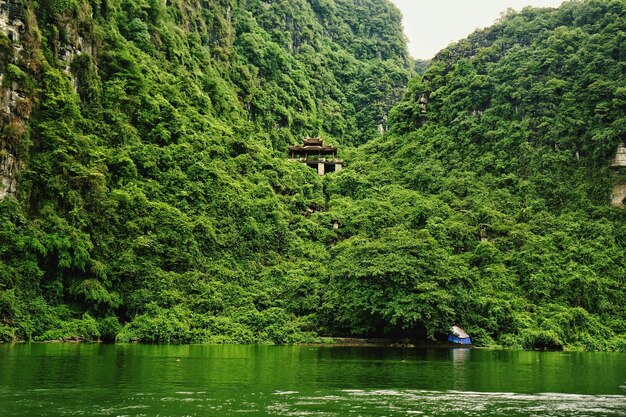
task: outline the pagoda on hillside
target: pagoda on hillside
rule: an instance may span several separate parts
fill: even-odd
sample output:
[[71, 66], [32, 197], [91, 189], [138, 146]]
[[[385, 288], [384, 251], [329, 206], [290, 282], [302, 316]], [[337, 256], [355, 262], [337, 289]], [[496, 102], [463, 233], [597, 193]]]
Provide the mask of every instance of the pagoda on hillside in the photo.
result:
[[318, 175], [322, 176], [331, 172], [338, 172], [342, 169], [343, 161], [337, 158], [337, 154], [338, 148], [328, 145], [324, 145], [323, 140], [319, 138], [305, 138], [302, 145], [289, 146], [288, 149], [291, 161], [299, 162], [318, 170]]
[[614, 207], [624, 207], [626, 200], [626, 183], [624, 180], [624, 174], [626, 167], [626, 145], [623, 143], [617, 146], [616, 155], [610, 160], [610, 167], [614, 169], [614, 173], [616, 181], [611, 198], [611, 202]]

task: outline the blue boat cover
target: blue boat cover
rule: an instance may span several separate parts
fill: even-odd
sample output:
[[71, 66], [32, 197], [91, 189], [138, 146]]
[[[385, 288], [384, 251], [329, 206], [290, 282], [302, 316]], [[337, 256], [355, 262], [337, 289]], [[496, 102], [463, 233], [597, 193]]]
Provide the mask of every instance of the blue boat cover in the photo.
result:
[[467, 337], [468, 338], [459, 338], [458, 336], [451, 334], [449, 334], [448, 339], [449, 342], [459, 344], [467, 345], [471, 345], [471, 338]]

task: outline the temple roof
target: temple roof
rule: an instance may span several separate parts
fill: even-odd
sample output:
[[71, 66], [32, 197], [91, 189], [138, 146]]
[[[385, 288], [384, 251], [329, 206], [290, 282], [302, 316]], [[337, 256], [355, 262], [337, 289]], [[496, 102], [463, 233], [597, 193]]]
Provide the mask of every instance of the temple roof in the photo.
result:
[[328, 145], [324, 145], [322, 138], [304, 138], [303, 144], [299, 145], [289, 146], [288, 149], [291, 152], [304, 152], [327, 153], [336, 153], [338, 149], [337, 147]]
[[296, 146], [291, 146], [287, 148], [291, 151], [326, 151], [333, 152], [337, 151], [338, 147], [328, 146], [310, 146], [294, 145]]
[[318, 138], [313, 138], [309, 137], [304, 139], [304, 144], [305, 146], [312, 145], [316, 145], [321, 146], [323, 145], [323, 141], [321, 138], [317, 137]]

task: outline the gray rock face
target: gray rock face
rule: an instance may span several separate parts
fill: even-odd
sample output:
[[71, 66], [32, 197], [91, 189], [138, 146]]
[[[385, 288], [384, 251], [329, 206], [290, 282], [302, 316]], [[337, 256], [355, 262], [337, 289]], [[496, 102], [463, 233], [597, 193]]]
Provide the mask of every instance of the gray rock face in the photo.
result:
[[[13, 46], [13, 60], [20, 56], [23, 49], [21, 42], [25, 27], [25, 21], [26, 9], [19, 0], [0, 0], [0, 31], [8, 37]], [[23, 117], [28, 117], [29, 107], [23, 104], [27, 102], [20, 91], [18, 83], [12, 82], [10, 86], [4, 88], [5, 74], [0, 73], [0, 128], [13, 124], [13, 126], [20, 125]], [[18, 162], [7, 137], [0, 137], [0, 200], [10, 195], [16, 195], [18, 185], [16, 175], [19, 166]]]
[[71, 64], [75, 57], [85, 53], [89, 55], [93, 55], [93, 47], [91, 42], [80, 35], [72, 25], [67, 24], [63, 27], [67, 36], [67, 43], [64, 45], [59, 45], [59, 59], [63, 67], [64, 72], [70, 76], [75, 84], [75, 82], [71, 72]]
[[22, 30], [24, 26], [24, 18], [25, 12], [24, 8], [20, 2], [16, 0], [0, 0], [0, 30], [13, 42], [19, 43]]
[[14, 195], [17, 191], [17, 181], [15, 177], [15, 172], [17, 168], [17, 162], [15, 157], [11, 154], [5, 153], [4, 155], [0, 153], [0, 199], [2, 199], [9, 195]]

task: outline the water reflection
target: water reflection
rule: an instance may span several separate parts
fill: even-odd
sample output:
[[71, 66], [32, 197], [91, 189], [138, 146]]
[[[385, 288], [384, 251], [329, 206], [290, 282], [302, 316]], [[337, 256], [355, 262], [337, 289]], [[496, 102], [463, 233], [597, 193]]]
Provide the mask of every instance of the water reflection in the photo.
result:
[[364, 416], [449, 415], [496, 415], [601, 416], [625, 415], [626, 354], [499, 351], [460, 349], [402, 349], [311, 346], [160, 346], [123, 345], [40, 345], [0, 345], [0, 412], [1, 416], [136, 415], [217, 415], [310, 415], [341, 416], [353, 413]]
[[454, 378], [453, 389], [458, 390], [463, 390], [466, 385], [466, 377], [465, 373], [466, 363], [469, 363], [471, 351], [471, 349], [467, 348], [455, 348], [450, 350], [452, 357], [452, 362], [454, 366]]

